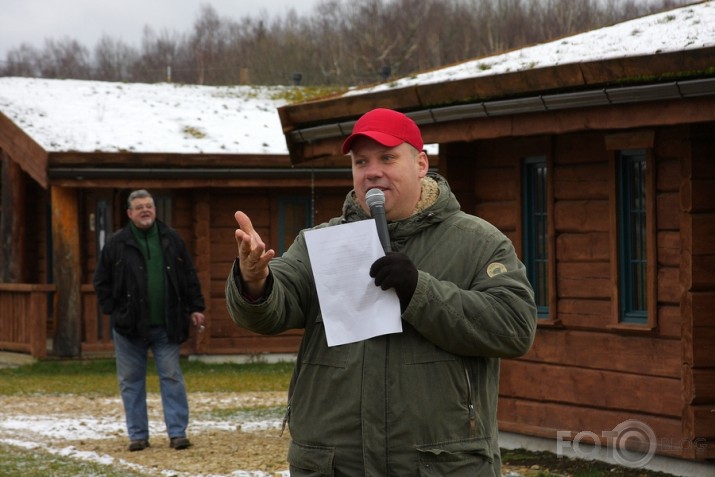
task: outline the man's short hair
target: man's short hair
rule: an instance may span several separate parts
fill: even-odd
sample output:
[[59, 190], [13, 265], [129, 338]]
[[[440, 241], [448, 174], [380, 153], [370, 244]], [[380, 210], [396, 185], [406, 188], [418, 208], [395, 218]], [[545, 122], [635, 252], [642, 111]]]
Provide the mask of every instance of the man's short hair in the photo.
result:
[[131, 204], [133, 200], [141, 198], [151, 198], [153, 199], [152, 195], [146, 190], [144, 189], [139, 189], [141, 190], [136, 190], [130, 193], [130, 194], [127, 200], [127, 209], [131, 209]]

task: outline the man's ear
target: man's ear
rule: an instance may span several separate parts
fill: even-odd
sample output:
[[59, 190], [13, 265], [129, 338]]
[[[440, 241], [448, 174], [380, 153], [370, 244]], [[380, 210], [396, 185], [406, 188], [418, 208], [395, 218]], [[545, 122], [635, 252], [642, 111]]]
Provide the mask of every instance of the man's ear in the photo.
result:
[[429, 160], [427, 155], [424, 151], [420, 151], [418, 155], [417, 160], [419, 174], [418, 174], [420, 178], [425, 177], [428, 171], [429, 167]]

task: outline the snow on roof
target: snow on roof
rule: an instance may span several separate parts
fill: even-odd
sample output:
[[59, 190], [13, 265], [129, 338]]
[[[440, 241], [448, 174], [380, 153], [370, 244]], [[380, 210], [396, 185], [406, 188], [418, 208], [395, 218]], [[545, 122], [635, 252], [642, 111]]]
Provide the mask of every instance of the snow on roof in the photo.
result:
[[549, 42], [497, 55], [480, 58], [367, 88], [357, 89], [347, 92], [345, 96], [364, 94], [418, 85], [440, 83], [475, 77], [495, 75], [563, 64], [588, 62], [604, 59], [647, 55], [715, 46], [715, 2], [709, 1], [651, 15]]
[[[289, 154], [276, 108], [288, 103], [280, 94], [290, 87], [267, 87], [245, 86], [220, 87], [168, 84], [146, 84], [0, 77], [0, 110], [49, 152], [71, 151], [86, 152], [135, 152], [233, 154]], [[470, 61], [374, 86], [350, 91], [347, 95], [363, 94], [415, 85], [452, 81], [465, 78], [500, 74], [562, 64], [715, 46], [715, 3], [707, 1], [522, 49]]]
[[160, 83], [152, 84], [4, 77], [0, 81], [0, 111], [19, 126], [48, 152], [113, 152], [233, 154], [289, 154], [276, 108], [287, 103], [284, 93], [288, 87], [268, 87], [246, 86], [219, 87]]

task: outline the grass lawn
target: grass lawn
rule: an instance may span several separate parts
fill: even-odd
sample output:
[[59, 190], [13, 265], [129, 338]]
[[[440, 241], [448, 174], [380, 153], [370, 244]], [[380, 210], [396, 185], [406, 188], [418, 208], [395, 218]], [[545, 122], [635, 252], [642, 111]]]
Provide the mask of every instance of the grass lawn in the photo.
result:
[[[47, 360], [24, 366], [0, 369], [0, 395], [21, 397], [35, 395], [67, 395], [118, 396], [118, 387], [114, 360], [107, 359], [94, 360]], [[287, 391], [294, 363], [256, 364], [209, 364], [186, 360], [181, 364], [189, 392], [226, 392]], [[136, 477], [143, 475], [123, 469], [119, 470], [100, 463], [81, 461], [37, 449], [27, 449], [0, 443], [0, 475], [8, 477], [73, 477], [77, 476]], [[664, 473], [618, 467], [604, 463], [563, 458], [547, 452], [531, 452], [523, 450], [502, 450], [502, 457], [505, 464], [527, 470], [524, 476], [533, 477], [570, 476], [575, 477], [652, 477], [669, 475]], [[148, 380], [148, 392], [158, 392], [158, 379], [151, 365]], [[254, 412], [267, 412], [257, 408]]]
[[[71, 394], [116, 395], [118, 391], [115, 362], [107, 358], [97, 360], [74, 360], [42, 361], [29, 365], [12, 368], [0, 369], [0, 395], [45, 394]], [[182, 366], [187, 387], [190, 392], [225, 392], [282, 391], [287, 390], [294, 363], [258, 364], [207, 364], [196, 361], [182, 360]], [[158, 379], [150, 361], [147, 386], [147, 392], [158, 392]]]

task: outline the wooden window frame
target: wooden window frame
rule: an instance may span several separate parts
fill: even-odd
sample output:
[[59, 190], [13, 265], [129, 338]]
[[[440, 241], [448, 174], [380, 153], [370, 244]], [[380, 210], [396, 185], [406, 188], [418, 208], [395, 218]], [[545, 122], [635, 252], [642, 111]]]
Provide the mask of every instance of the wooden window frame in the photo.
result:
[[[285, 246], [286, 241], [289, 237], [286, 236], [286, 224], [285, 220], [286, 206], [290, 204], [299, 204], [305, 207], [307, 222], [304, 228], [311, 227], [313, 224], [312, 201], [310, 197], [298, 196], [280, 196], [278, 199], [278, 238], [276, 250], [278, 256], [282, 255], [288, 249]], [[295, 237], [294, 236], [289, 239], [294, 241]]]
[[[549, 240], [548, 187], [550, 172], [548, 168], [546, 156], [530, 156], [523, 159], [522, 164], [522, 204], [523, 216], [522, 220], [523, 234], [522, 256], [536, 297], [540, 291], [538, 287], [539, 283], [543, 283], [546, 290], [546, 304], [541, 306], [537, 305], [537, 317], [540, 321], [551, 320], [551, 312], [549, 300], [551, 293], [551, 289], [549, 281], [549, 272], [551, 268], [549, 262]], [[543, 197], [539, 197], [543, 203], [543, 211], [538, 211], [544, 214], [545, 221], [543, 234], [544, 250], [544, 258], [539, 257], [536, 245], [539, 233], [536, 226], [536, 213], [534, 203], [536, 192], [532, 186], [534, 178], [532, 171], [537, 167], [543, 167], [546, 172], [543, 186]], [[536, 280], [536, 261], [544, 261], [545, 275], [542, 280]]]
[[[611, 315], [609, 328], [623, 331], [648, 332], [657, 330], [657, 244], [656, 203], [657, 199], [656, 188], [655, 159], [653, 153], [654, 131], [638, 131], [636, 132], [615, 134], [606, 136], [606, 148], [611, 153], [609, 159], [609, 182], [610, 224], [609, 245], [611, 260], [610, 274], [611, 278]], [[621, 269], [619, 243], [621, 236], [620, 230], [619, 175], [621, 151], [642, 149], [646, 163], [645, 187], [646, 201], [645, 205], [646, 215], [646, 299], [646, 320], [642, 323], [622, 322]]]
[[[524, 160], [534, 157], [545, 157], [547, 174], [546, 183], [547, 246], [547, 260], [548, 316], [538, 317], [537, 326], [546, 328], [563, 326], [558, 317], [558, 303], [556, 269], [556, 243], [554, 225], [554, 207], [553, 174], [554, 169], [553, 154], [537, 154], [524, 156]], [[524, 258], [525, 243], [524, 245], [525, 210], [523, 206], [525, 198], [525, 161], [521, 160], [521, 172], [518, 176], [520, 183], [518, 189], [520, 195], [519, 202], [517, 223], [522, 229], [519, 234], [522, 243], [520, 247], [521, 257]], [[553, 149], [553, 143], [550, 148]]]

